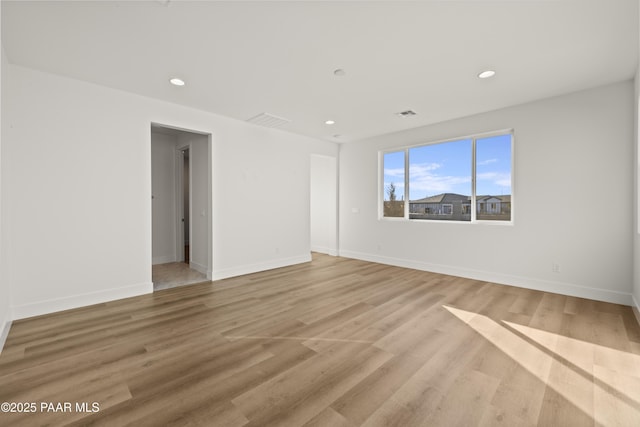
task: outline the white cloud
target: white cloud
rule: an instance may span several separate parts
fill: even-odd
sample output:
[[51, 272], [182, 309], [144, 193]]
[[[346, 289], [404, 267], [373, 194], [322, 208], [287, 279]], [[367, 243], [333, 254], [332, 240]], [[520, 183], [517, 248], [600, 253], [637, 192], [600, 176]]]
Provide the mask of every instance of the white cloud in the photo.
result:
[[[412, 164], [410, 167], [411, 184], [410, 188], [413, 199], [448, 192], [452, 192], [461, 191], [456, 187], [462, 184], [467, 184], [471, 182], [470, 176], [457, 176], [439, 175], [432, 173], [443, 166], [437, 163], [428, 163], [426, 164]], [[469, 188], [466, 192], [471, 191]]]
[[[438, 194], [450, 192], [451, 193], [470, 194], [471, 188], [471, 176], [462, 176], [438, 174], [439, 170], [445, 166], [440, 163], [419, 163], [410, 165], [410, 199], [417, 199]], [[510, 191], [511, 183], [511, 176], [509, 172], [492, 171], [477, 174], [478, 186], [478, 191], [483, 192]], [[396, 187], [396, 194], [400, 198], [404, 193], [404, 168], [391, 169], [385, 169], [385, 190], [392, 181]], [[498, 160], [491, 159], [486, 161], [492, 163]]]
[[424, 194], [423, 198], [428, 195], [433, 195], [442, 193], [460, 191], [455, 188], [461, 184], [467, 184], [471, 182], [470, 177], [446, 176], [425, 176], [418, 179], [411, 179], [411, 191], [413, 194], [418, 193]]
[[398, 168], [394, 169], [384, 169], [384, 173], [385, 177], [396, 177], [401, 178], [403, 182], [404, 180], [404, 168]]
[[478, 186], [478, 190], [481, 194], [483, 192], [482, 187], [492, 186], [496, 186], [505, 191], [510, 191], [511, 185], [511, 174], [503, 172], [489, 172], [485, 173], [477, 174], [478, 183], [483, 180], [485, 183]]
[[429, 163], [427, 164], [411, 164], [410, 167], [410, 172], [412, 176], [415, 175], [420, 175], [427, 174], [432, 171], [436, 170], [442, 167], [442, 165], [437, 163]]
[[489, 165], [489, 164], [498, 162], [498, 159], [494, 158], [493, 159], [489, 159], [482, 161], [478, 162], [477, 165], [480, 166]]
[[476, 175], [478, 180], [494, 180], [498, 178], [499, 174], [500, 173], [494, 172], [484, 172], [486, 173], [481, 173]]

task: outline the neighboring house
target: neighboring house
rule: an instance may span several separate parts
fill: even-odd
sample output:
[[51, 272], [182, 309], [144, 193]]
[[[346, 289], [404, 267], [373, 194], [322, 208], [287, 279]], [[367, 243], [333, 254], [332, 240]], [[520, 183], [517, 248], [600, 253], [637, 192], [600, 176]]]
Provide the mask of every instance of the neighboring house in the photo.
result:
[[[438, 195], [428, 197], [421, 199], [410, 201], [409, 212], [411, 219], [455, 220], [462, 221], [471, 221], [471, 200], [470, 196], [451, 193], [443, 193]], [[511, 196], [507, 195], [499, 196], [485, 195], [476, 197], [477, 219], [490, 219], [494, 220], [499, 219], [509, 220], [511, 211]]]
[[470, 196], [463, 195], [452, 193], [444, 193], [418, 200], [410, 201], [409, 215], [411, 219], [458, 220], [467, 221], [471, 221], [470, 200]]
[[505, 220], [509, 220], [511, 216], [511, 195], [504, 195], [498, 196], [487, 195], [483, 196], [477, 196], [476, 203], [477, 208], [476, 213], [477, 219]]

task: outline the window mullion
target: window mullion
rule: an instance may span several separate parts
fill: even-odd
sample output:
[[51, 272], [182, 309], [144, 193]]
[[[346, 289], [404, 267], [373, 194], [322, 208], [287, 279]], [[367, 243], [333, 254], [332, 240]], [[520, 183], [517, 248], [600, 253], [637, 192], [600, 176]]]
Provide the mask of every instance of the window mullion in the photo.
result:
[[408, 148], [404, 150], [405, 155], [404, 156], [405, 161], [404, 192], [404, 218], [409, 220], [409, 209], [410, 205], [409, 200], [409, 183], [410, 179], [409, 164], [409, 150]]
[[477, 207], [476, 192], [476, 137], [472, 138], [471, 173], [471, 178], [472, 182], [471, 189], [471, 204], [470, 208], [471, 212], [471, 222], [476, 222], [476, 211]]

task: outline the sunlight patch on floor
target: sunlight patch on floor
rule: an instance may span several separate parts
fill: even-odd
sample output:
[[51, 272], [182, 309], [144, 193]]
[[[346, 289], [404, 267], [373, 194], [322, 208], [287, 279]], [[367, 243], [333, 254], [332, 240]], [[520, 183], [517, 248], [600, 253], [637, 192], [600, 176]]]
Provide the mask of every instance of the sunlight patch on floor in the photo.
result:
[[[486, 316], [448, 306], [443, 307], [472, 328], [523, 367], [601, 425], [611, 425], [613, 420], [625, 420], [625, 425], [640, 425], [640, 404], [637, 399], [640, 392], [640, 358], [636, 355], [509, 322], [504, 322], [508, 327], [500, 324]], [[517, 334], [525, 335], [526, 339]]]

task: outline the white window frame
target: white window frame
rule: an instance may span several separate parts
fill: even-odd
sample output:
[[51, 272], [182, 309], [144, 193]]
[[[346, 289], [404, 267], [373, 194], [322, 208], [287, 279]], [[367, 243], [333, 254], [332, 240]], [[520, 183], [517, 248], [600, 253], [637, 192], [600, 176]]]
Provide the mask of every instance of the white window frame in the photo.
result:
[[[423, 223], [474, 224], [513, 225], [515, 216], [515, 134], [514, 129], [504, 129], [495, 131], [480, 133], [424, 143], [383, 150], [379, 151], [379, 177], [378, 182], [379, 194], [378, 198], [379, 202], [379, 220], [392, 221], [406, 221]], [[410, 170], [409, 165], [409, 149], [430, 145], [441, 144], [463, 140], [471, 139], [472, 143], [471, 176], [472, 184], [470, 210], [471, 208], [471, 221], [455, 220], [447, 220], [411, 219], [409, 216], [410, 205], [409, 192]], [[510, 166], [511, 188], [511, 203], [510, 220], [487, 220], [477, 219], [476, 171], [476, 144], [477, 140], [507, 134], [511, 135], [511, 162]], [[404, 198], [405, 202], [404, 207], [404, 217], [384, 217], [384, 158], [385, 154], [393, 153], [404, 152]]]

